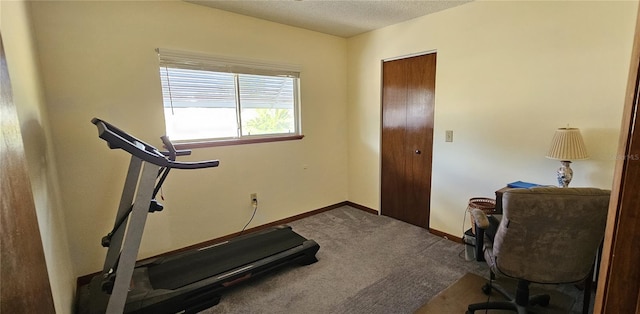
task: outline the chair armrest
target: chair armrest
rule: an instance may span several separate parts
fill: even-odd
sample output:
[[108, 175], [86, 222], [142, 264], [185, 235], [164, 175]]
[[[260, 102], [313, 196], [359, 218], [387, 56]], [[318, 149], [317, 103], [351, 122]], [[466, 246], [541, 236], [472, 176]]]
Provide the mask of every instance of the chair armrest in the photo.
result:
[[489, 220], [486, 214], [480, 209], [475, 208], [471, 210], [471, 216], [473, 221], [471, 222], [475, 227], [475, 251], [476, 261], [483, 261], [484, 259], [483, 253], [485, 234], [485, 229], [489, 228], [490, 224]]
[[489, 228], [490, 224], [486, 214], [481, 210], [479, 209], [472, 209], [471, 211], [471, 215], [473, 218], [473, 222], [478, 228], [485, 229]]

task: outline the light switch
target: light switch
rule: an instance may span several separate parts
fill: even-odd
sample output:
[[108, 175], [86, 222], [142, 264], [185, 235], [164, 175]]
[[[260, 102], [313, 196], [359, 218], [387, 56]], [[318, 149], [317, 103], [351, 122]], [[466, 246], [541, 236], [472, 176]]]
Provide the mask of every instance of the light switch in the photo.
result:
[[453, 142], [453, 130], [446, 130], [445, 141], [448, 142]]

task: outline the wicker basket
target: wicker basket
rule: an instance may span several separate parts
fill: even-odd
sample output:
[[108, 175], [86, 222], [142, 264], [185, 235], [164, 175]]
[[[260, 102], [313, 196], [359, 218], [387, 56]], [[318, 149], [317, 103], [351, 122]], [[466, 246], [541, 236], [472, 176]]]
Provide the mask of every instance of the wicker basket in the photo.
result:
[[474, 197], [469, 200], [468, 207], [469, 210], [474, 209], [479, 209], [486, 213], [487, 214], [491, 214], [495, 212], [496, 203], [495, 199], [480, 197]]
[[472, 229], [472, 233], [475, 234], [475, 224], [473, 218], [471, 214], [472, 209], [478, 209], [482, 210], [485, 214], [490, 215], [496, 212], [496, 200], [494, 199], [482, 197], [475, 197], [470, 199], [469, 200], [467, 210], [469, 212]]

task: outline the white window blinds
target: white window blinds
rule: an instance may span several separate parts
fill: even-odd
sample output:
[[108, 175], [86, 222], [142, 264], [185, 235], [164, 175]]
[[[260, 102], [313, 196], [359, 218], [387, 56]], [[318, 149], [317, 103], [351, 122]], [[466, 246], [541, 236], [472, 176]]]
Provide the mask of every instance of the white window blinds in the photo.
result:
[[254, 74], [258, 75], [290, 77], [299, 78], [300, 70], [299, 66], [291, 65], [266, 63], [253, 60], [241, 60], [215, 56], [211, 56], [195, 53], [178, 51], [158, 48], [156, 50], [158, 54], [161, 66], [186, 69], [233, 73]]
[[[178, 139], [226, 138], [270, 134], [284, 134], [298, 133], [298, 80], [301, 72], [294, 66], [268, 64], [252, 61], [241, 61], [162, 49], [157, 49], [159, 60], [159, 70], [162, 87], [167, 133]], [[194, 121], [202, 121], [199, 127]], [[212, 131], [217, 128], [225, 130]]]

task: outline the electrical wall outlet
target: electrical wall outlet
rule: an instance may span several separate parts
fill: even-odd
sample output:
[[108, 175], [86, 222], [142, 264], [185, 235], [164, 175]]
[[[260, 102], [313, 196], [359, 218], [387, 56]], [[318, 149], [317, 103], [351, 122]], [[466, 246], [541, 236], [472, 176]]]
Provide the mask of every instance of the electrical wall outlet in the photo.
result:
[[251, 205], [257, 205], [257, 193], [251, 193], [250, 195]]

